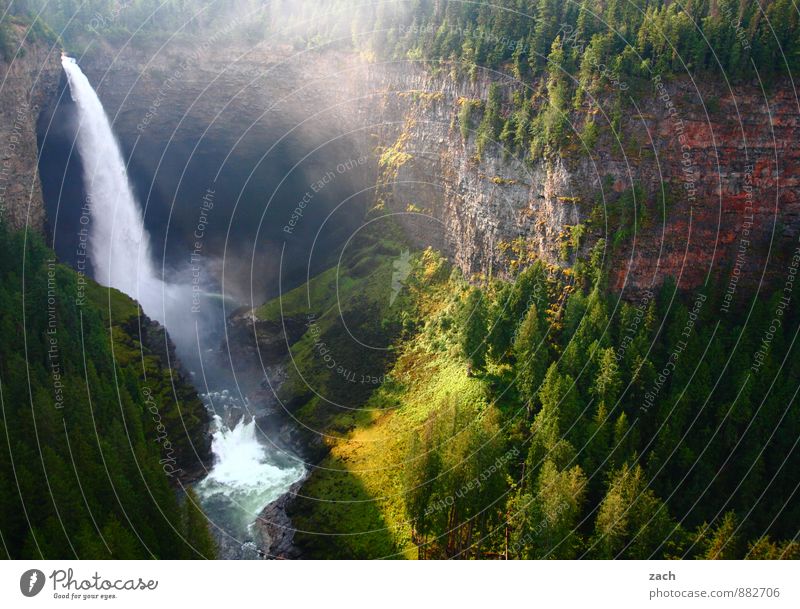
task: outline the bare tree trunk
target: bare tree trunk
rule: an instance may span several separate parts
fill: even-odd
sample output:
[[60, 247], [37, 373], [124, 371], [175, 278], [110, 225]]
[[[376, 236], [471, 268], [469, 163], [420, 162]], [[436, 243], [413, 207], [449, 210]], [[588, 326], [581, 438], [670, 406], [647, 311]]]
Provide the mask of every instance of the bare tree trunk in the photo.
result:
[[453, 555], [454, 537], [455, 508], [451, 508], [448, 515], [447, 527], [446, 546], [445, 553], [448, 558]]

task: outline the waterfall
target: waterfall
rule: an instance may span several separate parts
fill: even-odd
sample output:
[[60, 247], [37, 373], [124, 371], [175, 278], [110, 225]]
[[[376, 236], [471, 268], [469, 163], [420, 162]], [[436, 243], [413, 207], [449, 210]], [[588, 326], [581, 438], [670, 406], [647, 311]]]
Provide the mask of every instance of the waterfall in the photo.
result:
[[[67, 75], [72, 99], [77, 107], [78, 119], [76, 143], [82, 162], [84, 184], [91, 210], [91, 226], [89, 232], [89, 251], [96, 280], [102, 284], [116, 288], [139, 301], [144, 311], [166, 327], [185, 361], [191, 353], [202, 362], [200, 334], [213, 335], [213, 323], [224, 324], [224, 310], [219, 308], [226, 295], [213, 292], [200, 294], [210, 304], [216, 301], [220, 314], [219, 318], [185, 315], [192, 300], [192, 286], [187, 283], [167, 283], [160, 278], [153, 265], [148, 235], [144, 227], [143, 216], [132, 190], [121, 151], [99, 98], [74, 59], [62, 55], [62, 65]], [[228, 534], [242, 542], [242, 548], [251, 544], [250, 527], [266, 505], [286, 492], [290, 486], [304, 475], [304, 467], [297, 459], [270, 448], [258, 439], [257, 426], [247, 403], [242, 404], [228, 388], [218, 391], [198, 386], [202, 398], [210, 411], [228, 413], [233, 410], [248, 414], [230, 429], [215, 413], [212, 446], [216, 462], [209, 474], [196, 486], [205, 511]]]
[[153, 265], [148, 235], [144, 228], [143, 216], [132, 190], [121, 151], [103, 107], [93, 88], [74, 59], [62, 54], [62, 65], [67, 75], [71, 96], [77, 108], [78, 123], [76, 141], [82, 164], [85, 189], [91, 210], [91, 226], [89, 240], [89, 253], [94, 270], [95, 279], [101, 284], [115, 288], [137, 299], [146, 313], [164, 323], [164, 302], [167, 292]]

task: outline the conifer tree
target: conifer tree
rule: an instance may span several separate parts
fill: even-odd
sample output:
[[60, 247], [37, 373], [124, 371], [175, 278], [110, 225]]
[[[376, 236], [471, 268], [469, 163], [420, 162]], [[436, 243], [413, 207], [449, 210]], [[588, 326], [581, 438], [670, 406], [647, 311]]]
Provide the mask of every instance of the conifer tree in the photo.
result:
[[482, 291], [478, 288], [471, 288], [460, 308], [458, 319], [460, 331], [460, 340], [462, 351], [474, 370], [481, 371], [485, 369], [488, 346], [488, 330], [487, 321], [488, 317], [486, 303]]
[[187, 488], [184, 500], [184, 525], [189, 557], [198, 557], [210, 560], [216, 558], [216, 546], [211, 536], [208, 519], [202, 510], [196, 493], [192, 488]]
[[538, 311], [535, 304], [532, 304], [518, 330], [514, 343], [514, 354], [517, 366], [517, 382], [520, 393], [526, 401], [533, 399], [538, 391], [546, 373], [549, 359], [548, 347], [544, 339], [544, 334], [541, 330]]

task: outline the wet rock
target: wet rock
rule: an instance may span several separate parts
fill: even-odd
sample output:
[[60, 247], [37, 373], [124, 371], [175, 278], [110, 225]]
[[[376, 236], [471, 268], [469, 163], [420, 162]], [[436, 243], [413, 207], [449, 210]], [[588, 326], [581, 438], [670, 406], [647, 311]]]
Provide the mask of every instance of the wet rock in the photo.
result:
[[283, 559], [293, 559], [300, 558], [300, 552], [293, 543], [295, 530], [286, 511], [288, 506], [294, 499], [305, 480], [301, 480], [292, 485], [288, 492], [265, 507], [254, 525], [256, 544], [264, 553], [264, 558]]

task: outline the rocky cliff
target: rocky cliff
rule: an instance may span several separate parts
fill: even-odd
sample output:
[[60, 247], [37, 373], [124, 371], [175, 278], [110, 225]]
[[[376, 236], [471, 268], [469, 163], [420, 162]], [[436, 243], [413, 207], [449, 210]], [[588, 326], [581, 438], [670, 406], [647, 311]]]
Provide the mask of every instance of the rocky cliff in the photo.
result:
[[[696, 288], [712, 277], [735, 295], [740, 283], [758, 284], [768, 258], [785, 256], [787, 242], [797, 239], [797, 106], [790, 87], [779, 83], [764, 95], [757, 86], [743, 86], [728, 94], [681, 80], [662, 85], [657, 80], [637, 95], [635, 111], [621, 116], [618, 141], [607, 129], [589, 151], [573, 145], [560, 156], [518, 159], [498, 146], [488, 146], [479, 159], [474, 135], [463, 136], [459, 116], [463, 103], [487, 98], [490, 84], [500, 82], [506, 105], [518, 84], [500, 75], [481, 73], [474, 79], [464, 79], [411, 62], [380, 64], [342, 52], [311, 53], [283, 47], [231, 45], [224, 54], [204, 48], [98, 50], [83, 59], [82, 65], [99, 92], [120, 136], [134, 142], [178, 140], [190, 144], [202, 135], [230, 149], [235, 158], [251, 157], [270, 144], [264, 124], [277, 122], [310, 138], [348, 138], [370, 158], [378, 176], [373, 213], [394, 213], [417, 244], [442, 250], [467, 273], [512, 275], [519, 264], [537, 256], [566, 269], [602, 238], [613, 287], [628, 298], [672, 275], [684, 289]], [[270, 403], [270, 394], [286, 377], [280, 366], [287, 346], [307, 329], [300, 318], [284, 317], [284, 324], [260, 320], [250, 311], [240, 311], [231, 322], [227, 352], [240, 376], [261, 379], [264, 365], [273, 384], [251, 390]], [[262, 543], [273, 553], [293, 553], [284, 512], [288, 495], [265, 510], [262, 520], [279, 524], [259, 530]], [[621, 196], [637, 187], [635, 230], [627, 234], [614, 225], [614, 208]], [[583, 242], [565, 251], [565, 239], [575, 226], [585, 226]], [[302, 437], [310, 462], [320, 460], [324, 446]], [[600, 109], [595, 114], [598, 124], [609, 121]], [[574, 118], [575, 131], [582, 131], [584, 118]], [[772, 264], [766, 274], [776, 275], [780, 266]], [[291, 430], [284, 427], [278, 435], [292, 438]]]
[[[231, 148], [234, 155], [253, 155], [266, 144], [259, 131], [267, 121], [308, 137], [351, 139], [379, 168], [376, 205], [398, 216], [419, 246], [431, 245], [446, 252], [466, 273], [512, 275], [518, 264], [537, 256], [566, 268], [602, 237], [613, 287], [629, 297], [672, 276], [686, 290], [714, 280], [731, 289], [781, 273], [774, 261], [798, 235], [798, 102], [789, 83], [777, 82], [766, 92], [754, 83], [725, 90], [684, 79], [663, 83], [656, 78], [640, 87], [621, 118], [616, 135], [610, 128], [613, 91], [607, 91], [591, 113], [602, 134], [590, 149], [583, 149], [577, 136], [561, 155], [516, 158], [499, 144], [487, 146], [478, 161], [474, 135], [463, 137], [458, 115], [463, 103], [486, 99], [491, 82], [500, 83], [506, 104], [520, 85], [508, 76], [480, 71], [475, 78], [456, 77], [447, 69], [434, 70], [412, 61], [373, 63], [353, 54], [333, 51], [319, 53], [263, 44], [252, 46], [232, 43], [225, 53], [214, 52], [202, 43], [160, 49], [97, 50], [83, 61], [122, 137], [193, 139], [200, 133]], [[615, 201], [637, 186], [637, 224], [623, 232], [613, 222]], [[570, 129], [581, 133], [587, 113], [572, 115]], [[565, 249], [576, 225], [585, 237]]]
[[[603, 237], [614, 288], [632, 294], [672, 276], [686, 289], [717, 279], [734, 293], [739, 285], [780, 275], [779, 259], [800, 234], [798, 101], [789, 82], [774, 83], [767, 92], [755, 83], [722, 90], [685, 79], [667, 83], [654, 79], [622, 118], [616, 139], [609, 129], [589, 151], [576, 146], [559, 157], [517, 159], [499, 144], [488, 146], [478, 161], [474, 136], [463, 138], [458, 116], [461, 105], [472, 100], [486, 100], [491, 82], [500, 82], [507, 102], [518, 85], [511, 77], [481, 72], [472, 80], [410, 61], [374, 63], [348, 52], [319, 53], [268, 44], [248, 45], [213, 36], [203, 42], [188, 41], [164, 46], [130, 45], [118, 50], [98, 43], [81, 60], [124, 140], [192, 142], [203, 136], [231, 149], [233, 159], [257, 156], [267, 142], [265, 124], [320, 141], [343, 139], [360, 148], [382, 172], [375, 200], [400, 218], [418, 245], [431, 245], [446, 252], [466, 273], [514, 274], [515, 263], [537, 255], [556, 265], [569, 266], [575, 255], [563, 253], [571, 227], [588, 225], [581, 251]], [[11, 62], [1, 62], [4, 75], [0, 88], [1, 140], [0, 206], [10, 226], [43, 228], [44, 214], [37, 169], [36, 122], [41, 107], [54, 101], [60, 76], [59, 53], [54, 47], [39, 42], [27, 44]], [[615, 199], [637, 184], [641, 189], [636, 229], [620, 236], [609, 220]], [[601, 128], [610, 121], [607, 102], [592, 111]], [[575, 116], [572, 126], [579, 133], [586, 118]], [[227, 50], [218, 52], [223, 39]]]
[[320, 55], [310, 52], [298, 52], [290, 47], [260, 43], [251, 45], [229, 38], [224, 29], [202, 40], [180, 39], [164, 46], [144, 43], [117, 48], [99, 42], [78, 60], [98, 93], [119, 137], [128, 144], [163, 149], [166, 141], [178, 146], [205, 140], [230, 153], [232, 163], [238, 159], [257, 160], [274, 141], [276, 133], [322, 144], [332, 139], [352, 140], [360, 135], [349, 131], [356, 124], [351, 120], [366, 64], [358, 61], [355, 66], [347, 65], [353, 59], [343, 54]]
[[[0, 214], [13, 230], [28, 226], [38, 231], [43, 231], [45, 218], [41, 187], [38, 172], [37, 121], [41, 108], [52, 101], [56, 93], [61, 72], [59, 48], [44, 42], [24, 42], [15, 55], [6, 60], [0, 57], [0, 155]], [[16, 36], [20, 40], [25, 34], [25, 29], [19, 26]]]
[[[501, 82], [507, 101], [519, 85], [509, 78], [485, 73], [473, 80], [453, 79], [448, 73], [433, 74], [409, 63], [396, 66], [372, 66], [373, 82], [383, 89], [382, 145], [397, 148], [384, 174], [389, 202], [394, 211], [407, 215], [419, 242], [438, 243], [466, 273], [513, 273], [515, 260], [533, 254], [564, 267], [575, 259], [563, 246], [573, 226], [585, 227], [582, 252], [603, 237], [613, 288], [631, 295], [672, 277], [686, 290], [716, 280], [734, 292], [739, 284], [757, 285], [763, 276], [780, 275], [779, 264], [768, 264], [794, 251], [800, 231], [798, 197], [800, 146], [798, 139], [798, 101], [789, 82], [776, 83], [768, 93], [753, 84], [726, 92], [685, 80], [663, 83], [656, 78], [632, 101], [634, 111], [622, 117], [617, 138], [608, 130], [590, 150], [574, 144], [560, 156], [517, 159], [500, 145], [488, 146], [478, 161], [474, 134], [464, 140], [458, 122], [460, 104], [486, 99], [490, 82]], [[638, 188], [637, 225], [620, 235], [612, 223], [613, 207], [621, 193]], [[611, 104], [600, 103], [592, 112], [598, 125], [608, 124]], [[586, 119], [573, 114], [570, 127], [580, 134]], [[417, 214], [431, 215], [435, 222], [417, 220]]]

